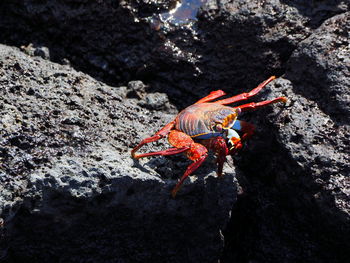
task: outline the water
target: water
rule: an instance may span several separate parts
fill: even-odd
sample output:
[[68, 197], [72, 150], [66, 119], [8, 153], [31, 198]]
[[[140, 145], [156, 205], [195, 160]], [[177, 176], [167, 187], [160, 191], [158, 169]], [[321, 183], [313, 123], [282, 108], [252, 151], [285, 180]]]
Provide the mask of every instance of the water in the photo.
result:
[[187, 24], [191, 22], [195, 22], [197, 20], [196, 16], [199, 9], [206, 1], [207, 0], [183, 0], [177, 2], [175, 7], [169, 11], [164, 13], [160, 14], [160, 18], [162, 22], [164, 22], [177, 26]]

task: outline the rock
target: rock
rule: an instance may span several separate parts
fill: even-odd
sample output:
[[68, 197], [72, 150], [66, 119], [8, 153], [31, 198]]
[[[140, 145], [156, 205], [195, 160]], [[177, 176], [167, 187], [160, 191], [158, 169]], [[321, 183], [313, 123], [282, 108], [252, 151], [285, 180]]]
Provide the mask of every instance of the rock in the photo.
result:
[[319, 26], [324, 20], [335, 14], [343, 12], [349, 9], [349, 3], [345, 1], [288, 1], [276, 0], [263, 2], [259, 1], [213, 1], [209, 0], [200, 10], [198, 26], [202, 33], [199, 37], [203, 45], [198, 54], [201, 58], [196, 65], [203, 73], [199, 87], [201, 91], [208, 92], [208, 87], [217, 87], [231, 93], [243, 92], [254, 87], [263, 80], [272, 75], [282, 75], [285, 71], [287, 61], [299, 42], [309, 36], [314, 28]]
[[151, 16], [155, 13], [159, 12], [163, 12], [173, 8], [176, 6], [176, 0], [134, 0], [130, 1], [126, 1], [122, 4], [127, 8], [132, 8], [134, 12], [137, 12], [138, 17], [147, 17]]
[[[283, 257], [283, 262], [294, 262], [308, 258], [309, 262], [345, 262], [349, 256], [349, 246], [347, 240], [350, 234], [350, 195], [349, 136], [350, 128], [347, 117], [349, 75], [348, 64], [343, 58], [344, 51], [349, 45], [349, 38], [336, 32], [348, 32], [349, 22], [349, 12], [327, 20], [307, 38], [301, 42], [288, 61], [288, 67], [285, 75], [272, 83], [267, 89], [264, 99], [271, 99], [278, 96], [286, 96], [289, 100], [286, 107], [271, 107], [273, 113], [267, 114], [267, 110], [255, 111], [253, 119], [258, 128], [256, 137], [251, 141], [250, 152], [244, 154], [238, 166], [245, 174], [255, 175], [248, 179], [239, 181], [246, 193], [236, 204], [233, 213], [237, 215], [230, 224], [228, 232], [237, 232], [237, 237], [228, 240], [224, 261], [241, 260], [244, 255], [252, 255], [248, 260], [279, 262]], [[250, 239], [254, 234], [242, 234], [239, 229], [245, 229], [249, 226], [259, 233], [259, 242]], [[343, 96], [329, 96], [329, 92]], [[244, 248], [243, 253], [237, 246]], [[265, 141], [259, 145], [256, 141]]]
[[36, 56], [39, 56], [43, 58], [44, 59], [48, 59], [49, 61], [50, 57], [50, 53], [48, 48], [46, 47], [39, 46], [41, 47], [37, 47], [34, 52], [35, 57]]
[[[78, 0], [72, 6], [71, 1], [40, 3], [32, 0], [20, 1], [9, 1], [5, 0], [0, 3], [0, 11], [2, 19], [0, 27], [3, 33], [0, 38], [0, 43], [19, 46], [27, 46], [31, 43], [39, 43], [50, 50], [50, 59], [56, 62], [67, 60], [76, 68], [100, 79], [107, 77], [114, 83], [123, 83], [134, 80], [137, 72], [150, 62], [153, 51], [157, 46], [156, 41], [160, 39], [150, 28], [148, 24], [142, 21], [132, 14], [133, 4], [124, 2], [105, 0], [98, 2], [94, 1]], [[134, 5], [145, 6], [149, 4], [140, 1]], [[34, 52], [39, 53], [38, 48]]]
[[[0, 209], [1, 227], [1, 258], [9, 262], [27, 260], [38, 262], [58, 261], [131, 262], [157, 261], [164, 257], [170, 262], [183, 262], [190, 258], [194, 261], [211, 262], [218, 260], [223, 247], [223, 238], [221, 232], [230, 218], [230, 211], [236, 196], [235, 170], [225, 165], [226, 177], [218, 179], [215, 174], [215, 163], [211, 160], [188, 179], [174, 200], [169, 193], [189, 163], [182, 156], [135, 161], [130, 157], [130, 151], [141, 139], [151, 135], [175, 116], [165, 111], [150, 111], [137, 105], [138, 100], [119, 97], [119, 88], [108, 86], [70, 68], [35, 57], [31, 58], [15, 48], [0, 45], [0, 61], [2, 118], [0, 127], [1, 185]], [[158, 146], [169, 147], [161, 141]], [[11, 89], [20, 85], [21, 89]]]
[[350, 47], [348, 35], [350, 27], [350, 12], [330, 18], [308, 38], [300, 43], [298, 48], [291, 57], [288, 63], [288, 69], [284, 77], [291, 81], [284, 81], [281, 86], [292, 99], [291, 113], [285, 112], [285, 116], [289, 115], [288, 121], [281, 130], [281, 141], [298, 165], [309, 172], [315, 182], [321, 186], [322, 192], [332, 193], [334, 200], [324, 199], [319, 201], [320, 195], [315, 197], [322, 209], [329, 213], [325, 208], [330, 209], [343, 213], [344, 222], [350, 222], [350, 182], [348, 178], [350, 174], [349, 137], [350, 128], [349, 123], [350, 103], [350, 92], [348, 88], [350, 84], [350, 63], [349, 56], [344, 54]]
[[135, 97], [139, 99], [143, 99], [147, 94], [146, 93], [146, 85], [143, 84], [142, 81], [130, 81], [127, 87], [129, 91], [128, 92], [127, 96], [130, 97]]
[[[150, 85], [154, 91], [166, 92], [173, 103], [182, 108], [214, 89], [223, 89], [230, 92], [239, 92], [255, 86], [269, 75], [283, 75], [287, 60], [300, 41], [304, 39], [325, 20], [333, 15], [346, 11], [349, 7], [348, 1], [287, 1], [277, 0], [261, 3], [261, 1], [209, 1], [200, 9], [198, 23], [180, 26], [157, 26], [158, 30], [153, 30], [154, 26], [149, 23], [153, 11], [157, 15], [170, 8], [177, 1], [126, 1], [118, 2], [105, 0], [100, 3], [82, 0], [76, 1], [76, 5], [71, 5], [70, 1], [43, 3], [31, 0], [21, 1], [3, 0], [0, 9], [2, 20], [0, 24], [1, 35], [0, 42], [20, 46], [24, 43], [40, 43], [49, 48], [51, 60], [60, 62], [68, 59], [74, 67], [114, 85], [125, 85], [128, 81], [139, 79]], [[192, 95], [183, 98], [181, 92], [188, 92]]]
[[27, 54], [31, 56], [39, 56], [43, 58], [44, 59], [50, 59], [50, 52], [48, 48], [43, 46], [38, 45], [34, 45], [33, 43], [28, 44], [30, 45], [25, 46], [21, 46], [21, 50]]
[[309, 37], [300, 43], [297, 49], [291, 57], [288, 63], [288, 69], [286, 77], [294, 82], [296, 92], [313, 101], [316, 101], [319, 107], [336, 122], [342, 124], [349, 123], [350, 119], [350, 91], [348, 87], [350, 86], [350, 64], [349, 49], [350, 13], [348, 12], [341, 15], [329, 19]]
[[147, 108], [156, 110], [169, 108], [168, 98], [166, 94], [162, 93], [150, 93], [152, 94], [148, 94], [148, 95], [145, 99], [145, 100], [140, 102], [139, 105]]

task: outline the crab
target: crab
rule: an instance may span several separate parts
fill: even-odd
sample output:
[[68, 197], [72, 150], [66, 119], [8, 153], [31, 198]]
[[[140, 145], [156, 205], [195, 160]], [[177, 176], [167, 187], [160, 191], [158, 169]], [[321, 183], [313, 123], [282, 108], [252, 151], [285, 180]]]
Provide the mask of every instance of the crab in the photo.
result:
[[[204, 162], [208, 155], [209, 150], [213, 151], [216, 156], [216, 161], [218, 166], [217, 175], [218, 177], [222, 176], [224, 163], [227, 155], [234, 155], [242, 148], [243, 142], [250, 138], [254, 133], [255, 126], [247, 122], [237, 119], [240, 113], [245, 111], [254, 110], [267, 105], [279, 102], [285, 103], [287, 101], [286, 97], [280, 97], [270, 100], [261, 101], [257, 103], [253, 102], [234, 107], [224, 106], [226, 105], [246, 100], [260, 92], [265, 86], [277, 77], [272, 76], [247, 93], [244, 93], [224, 99], [215, 101], [214, 100], [227, 94], [221, 90], [214, 91], [205, 97], [180, 112], [173, 121], [167, 124], [154, 135], [141, 141], [131, 152], [132, 157], [136, 159], [153, 156], [166, 156], [184, 153], [192, 162], [187, 168], [185, 172], [171, 192], [174, 198], [186, 178], [194, 172]], [[138, 154], [135, 153], [143, 146], [148, 143], [154, 142], [168, 136], [168, 142], [174, 147], [161, 151]]]

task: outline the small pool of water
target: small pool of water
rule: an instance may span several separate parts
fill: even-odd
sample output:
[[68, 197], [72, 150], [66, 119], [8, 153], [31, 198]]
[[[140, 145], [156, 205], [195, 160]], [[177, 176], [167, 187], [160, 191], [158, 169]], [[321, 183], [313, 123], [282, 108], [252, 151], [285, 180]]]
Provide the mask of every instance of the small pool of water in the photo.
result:
[[160, 14], [160, 20], [164, 23], [168, 23], [177, 26], [187, 24], [191, 22], [193, 22], [197, 20], [196, 16], [199, 9], [207, 0], [179, 0], [174, 8], [167, 12]]

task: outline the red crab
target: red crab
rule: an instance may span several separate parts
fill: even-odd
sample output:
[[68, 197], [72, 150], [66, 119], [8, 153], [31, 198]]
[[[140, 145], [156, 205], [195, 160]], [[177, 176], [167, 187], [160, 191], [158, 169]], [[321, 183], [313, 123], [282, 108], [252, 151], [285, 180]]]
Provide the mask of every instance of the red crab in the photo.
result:
[[[224, 106], [224, 105], [246, 100], [255, 95], [270, 82], [276, 78], [273, 76], [268, 79], [249, 92], [213, 102], [213, 100], [226, 94], [221, 90], [213, 91], [207, 96], [201, 99], [194, 104], [186, 108], [179, 113], [174, 120], [166, 125], [153, 136], [145, 139], [131, 151], [132, 157], [136, 159], [144, 157], [159, 155], [172, 155], [184, 152], [193, 163], [189, 165], [183, 176], [172, 191], [172, 196], [174, 197], [185, 179], [199, 167], [203, 163], [207, 156], [208, 150], [212, 150], [217, 157], [218, 170], [217, 175], [222, 176], [223, 165], [226, 160], [226, 156], [234, 154], [242, 147], [242, 142], [252, 136], [254, 132], [254, 125], [243, 121], [237, 120], [238, 115], [242, 112], [259, 108], [274, 103], [287, 101], [286, 97], [281, 97], [256, 103], [250, 103], [234, 107]], [[162, 151], [139, 154], [135, 152], [145, 144], [159, 140], [168, 135], [168, 142], [175, 147]]]

